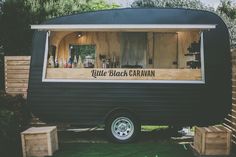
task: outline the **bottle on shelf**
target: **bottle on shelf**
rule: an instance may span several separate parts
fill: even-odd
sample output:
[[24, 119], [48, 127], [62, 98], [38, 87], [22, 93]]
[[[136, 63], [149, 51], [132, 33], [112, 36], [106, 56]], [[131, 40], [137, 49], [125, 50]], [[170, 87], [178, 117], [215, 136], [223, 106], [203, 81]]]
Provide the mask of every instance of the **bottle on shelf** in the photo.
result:
[[68, 68], [72, 68], [72, 60], [71, 55], [68, 60]]
[[74, 59], [72, 64], [72, 68], [78, 67], [77, 66], [77, 59], [76, 55], [74, 55]]
[[56, 57], [55, 62], [55, 68], [58, 68], [59, 66], [58, 59]]
[[53, 58], [53, 56], [50, 56], [48, 60], [48, 67], [50, 68], [54, 68], [55, 66]]
[[83, 68], [83, 65], [82, 60], [80, 55], [79, 54], [78, 59], [77, 68]]
[[64, 61], [64, 68], [68, 68], [68, 66], [67, 57]]
[[61, 58], [59, 62], [59, 68], [63, 68], [63, 59]]

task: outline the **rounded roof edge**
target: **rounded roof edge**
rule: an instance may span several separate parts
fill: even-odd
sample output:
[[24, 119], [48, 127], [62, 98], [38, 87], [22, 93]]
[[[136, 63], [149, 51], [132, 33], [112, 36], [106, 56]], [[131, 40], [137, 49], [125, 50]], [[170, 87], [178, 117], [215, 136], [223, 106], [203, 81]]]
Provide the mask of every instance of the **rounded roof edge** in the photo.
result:
[[79, 12], [67, 15], [65, 15], [49, 19], [43, 22], [42, 24], [49, 24], [55, 20], [68, 17], [83, 15], [87, 15], [96, 13], [111, 12], [115, 12], [119, 11], [120, 12], [130, 10], [136, 11], [137, 10], [141, 10], [145, 11], [150, 10], [169, 10], [184, 11], [188, 11], [199, 12], [210, 14], [218, 18], [222, 21], [224, 22], [223, 20], [219, 15], [214, 12], [206, 10], [197, 9], [183, 8], [177, 8], [161, 7], [140, 7], [138, 8], [119, 8], [109, 9], [99, 10], [89, 11]]

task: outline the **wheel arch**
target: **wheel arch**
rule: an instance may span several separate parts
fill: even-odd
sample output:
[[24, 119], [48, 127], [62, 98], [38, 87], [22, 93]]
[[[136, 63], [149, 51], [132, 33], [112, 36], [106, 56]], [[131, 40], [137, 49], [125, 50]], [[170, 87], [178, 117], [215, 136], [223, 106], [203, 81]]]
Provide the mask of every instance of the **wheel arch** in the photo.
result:
[[140, 120], [138, 115], [137, 112], [130, 110], [132, 109], [124, 108], [115, 108], [111, 110], [105, 115], [104, 120], [104, 124], [106, 124], [106, 123], [110, 116], [111, 117], [113, 115], [117, 113], [127, 113], [132, 115], [135, 119], [139, 121]]

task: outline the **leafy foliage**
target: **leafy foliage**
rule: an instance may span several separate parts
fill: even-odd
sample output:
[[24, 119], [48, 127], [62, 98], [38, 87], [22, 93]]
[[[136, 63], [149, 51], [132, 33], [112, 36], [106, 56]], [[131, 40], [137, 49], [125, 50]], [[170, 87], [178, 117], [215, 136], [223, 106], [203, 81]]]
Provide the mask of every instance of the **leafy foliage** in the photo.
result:
[[196, 9], [213, 10], [213, 8], [206, 6], [199, 0], [137, 0], [130, 6], [135, 7], [159, 7], [176, 8], [183, 8]]
[[87, 57], [85, 56], [91, 56], [92, 59], [95, 59], [95, 45], [71, 45], [73, 48], [71, 52], [71, 54], [70, 54], [73, 59], [71, 60], [75, 60], [74, 59], [75, 54], [78, 60], [79, 56], [81, 57], [82, 61]]
[[29, 0], [25, 0], [25, 4], [26, 6], [30, 6], [30, 11], [35, 18], [33, 19], [33, 23], [40, 23], [48, 19], [52, 18], [71, 14], [79, 12], [93, 11], [98, 10], [109, 9], [114, 8], [119, 6], [115, 4], [109, 4], [105, 2], [107, 1], [101, 0], [53, 0], [47, 0], [49, 1], [41, 0], [33, 0], [35, 1]]
[[236, 48], [236, 8], [234, 4], [233, 4], [231, 0], [221, 0], [221, 2], [217, 9], [216, 10], [213, 8], [209, 6], [204, 5], [200, 0], [137, 0], [133, 2], [132, 7], [158, 7], [177, 8], [185, 8], [194, 9], [205, 10], [213, 12], [217, 14], [223, 19], [227, 26], [229, 31], [230, 37], [231, 48]]
[[24, 5], [23, 0], [8, 0], [3, 4], [2, 9], [2, 14], [0, 18], [0, 24], [1, 22], [0, 29], [0, 45], [3, 45], [6, 55], [16, 55], [14, 54], [21, 55], [28, 55], [30, 51], [30, 48], [32, 36], [32, 32], [29, 25], [31, 22], [31, 16], [29, 13], [29, 8]]
[[17, 96], [10, 96], [3, 93], [0, 93], [0, 154], [4, 156], [11, 156], [11, 157], [15, 156], [19, 156], [20, 144], [20, 132], [24, 130], [28, 125], [31, 118], [31, 116], [26, 104], [26, 100], [22, 98], [23, 97], [19, 95]]
[[216, 12], [224, 21], [228, 28], [230, 36], [231, 48], [236, 48], [236, 5], [231, 2], [233, 1], [229, 0], [221, 0], [221, 2], [216, 11]]
[[218, 6], [217, 10], [222, 14], [224, 14], [231, 19], [236, 19], [236, 7], [232, 2], [231, 0], [222, 0], [220, 5]]
[[0, 14], [0, 45], [3, 45], [4, 51], [6, 55], [29, 55], [31, 51], [31, 44], [33, 32], [30, 28], [30, 24], [38, 24], [50, 18], [66, 15], [79, 12], [99, 10], [104, 9], [108, 9], [118, 7], [117, 5], [113, 4], [109, 4], [104, 0], [45, 0], [6, 0], [3, 4], [1, 8], [2, 10], [2, 14]]
[[236, 19], [232, 19], [229, 17], [224, 13], [222, 13], [217, 10], [216, 13], [222, 18], [226, 25], [227, 25], [230, 36], [230, 41], [231, 47], [232, 49], [236, 48]]

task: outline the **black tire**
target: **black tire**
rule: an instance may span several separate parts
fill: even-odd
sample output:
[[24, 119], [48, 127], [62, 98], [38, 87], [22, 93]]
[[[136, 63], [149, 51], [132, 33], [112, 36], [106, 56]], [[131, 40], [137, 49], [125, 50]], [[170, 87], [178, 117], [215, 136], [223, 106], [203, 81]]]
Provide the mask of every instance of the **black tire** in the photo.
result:
[[108, 117], [106, 122], [105, 127], [106, 134], [108, 137], [110, 141], [118, 143], [128, 143], [134, 141], [138, 136], [141, 130], [141, 127], [139, 122], [132, 114], [128, 113], [124, 113], [118, 112], [119, 113], [115, 113]]

